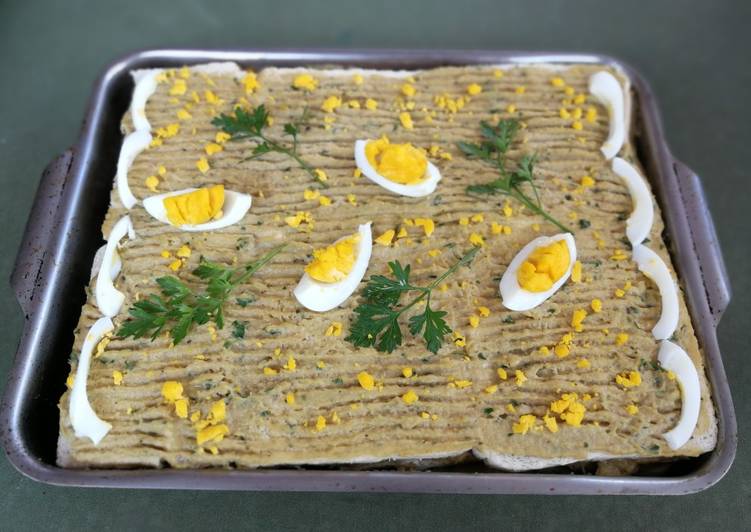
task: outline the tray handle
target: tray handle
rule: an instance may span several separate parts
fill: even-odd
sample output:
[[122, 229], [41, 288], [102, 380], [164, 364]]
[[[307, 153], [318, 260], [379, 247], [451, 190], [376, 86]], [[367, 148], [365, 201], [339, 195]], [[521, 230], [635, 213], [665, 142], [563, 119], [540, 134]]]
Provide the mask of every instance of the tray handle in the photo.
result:
[[68, 149], [51, 161], [42, 174], [31, 210], [28, 218], [19, 250], [10, 279], [11, 286], [26, 317], [30, 316], [33, 307], [32, 303], [35, 290], [40, 282], [39, 276], [47, 255], [51, 236], [57, 223], [57, 213], [67, 177], [73, 161], [73, 149]]
[[681, 161], [673, 159], [673, 169], [678, 181], [687, 211], [687, 221], [695, 243], [695, 251], [702, 276], [709, 307], [715, 327], [718, 324], [731, 298], [731, 286], [713, 220], [709, 211], [704, 190], [699, 176]]

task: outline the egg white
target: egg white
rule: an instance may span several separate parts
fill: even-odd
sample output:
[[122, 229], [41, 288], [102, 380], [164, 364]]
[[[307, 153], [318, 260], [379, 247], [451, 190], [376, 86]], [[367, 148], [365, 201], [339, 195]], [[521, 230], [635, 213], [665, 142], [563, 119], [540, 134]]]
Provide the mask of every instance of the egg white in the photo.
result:
[[148, 100], [153, 94], [157, 87], [157, 77], [164, 71], [161, 69], [147, 69], [131, 72], [135, 85], [130, 108], [133, 125], [135, 130], [140, 131], [151, 131], [151, 126], [145, 114], [145, 108]]
[[[252, 199], [249, 195], [224, 189], [224, 204], [222, 208], [222, 216], [218, 219], [195, 225], [187, 224], [175, 227], [188, 232], [212, 231], [230, 226], [240, 221], [251, 207]], [[163, 200], [170, 197], [188, 193], [197, 190], [196, 188], [188, 188], [182, 190], [151, 196], [143, 200], [143, 205], [146, 211], [154, 218], [168, 225], [172, 225], [168, 218], [166, 209]]]
[[657, 340], [664, 340], [672, 336], [678, 326], [679, 316], [679, 308], [677, 287], [666, 264], [655, 252], [642, 244], [634, 247], [632, 256], [640, 271], [652, 280], [657, 285], [661, 298], [661, 316], [651, 331]]
[[384, 188], [396, 194], [411, 197], [421, 197], [426, 196], [435, 191], [438, 183], [442, 177], [438, 168], [429, 161], [427, 162], [426, 177], [423, 181], [413, 184], [404, 184], [396, 183], [379, 174], [377, 170], [370, 164], [366, 155], [365, 148], [369, 140], [357, 140], [354, 146], [355, 160], [357, 166], [367, 178]]
[[131, 166], [136, 157], [149, 146], [152, 140], [151, 134], [145, 130], [136, 130], [130, 134], [124, 139], [117, 163], [116, 180], [117, 189], [120, 200], [124, 207], [129, 210], [138, 202], [137, 198], [132, 194], [128, 181], [128, 173]]
[[625, 140], [626, 132], [626, 115], [623, 90], [617, 79], [610, 73], [606, 71], [601, 71], [591, 75], [589, 83], [589, 92], [608, 110], [609, 118], [609, 136], [600, 149], [608, 161], [618, 154]]
[[650, 233], [654, 216], [654, 209], [650, 192], [645, 180], [632, 165], [621, 158], [615, 157], [612, 163], [612, 169], [623, 181], [627, 187], [632, 198], [633, 210], [627, 221], [626, 234], [633, 248], [642, 243]]
[[[106, 243], [97, 249], [92, 264], [90, 275], [90, 280], [96, 278], [102, 265], [105, 251], [107, 246]], [[114, 280], [120, 272], [122, 264], [119, 254], [116, 250], [112, 255], [112, 260], [110, 270], [110, 277]]]
[[699, 378], [695, 365], [685, 351], [677, 345], [669, 341], [662, 341], [658, 355], [658, 360], [662, 368], [674, 372], [680, 388], [682, 401], [680, 418], [676, 426], [663, 435], [671, 449], [677, 449], [686, 444], [691, 437], [697, 424], [700, 411], [701, 393]]
[[120, 257], [117, 253], [118, 242], [127, 235], [132, 239], [135, 235], [130, 217], [126, 215], [115, 224], [110, 232], [102, 257], [97, 277], [94, 293], [97, 306], [104, 316], [111, 317], [117, 315], [124, 301], [125, 295], [115, 288], [113, 282], [119, 272]]
[[87, 394], [87, 382], [92, 351], [106, 334], [114, 329], [113, 323], [109, 317], [103, 317], [96, 321], [87, 334], [78, 358], [78, 364], [69, 401], [69, 418], [77, 438], [89, 437], [96, 446], [113, 426], [98, 417], [91, 406]]
[[[569, 279], [576, 257], [576, 247], [574, 237], [569, 233], [563, 233], [552, 236], [541, 236], [532, 240], [517, 253], [502, 276], [499, 286], [500, 295], [504, 306], [510, 310], [517, 311], [526, 311], [538, 306], [550, 297]], [[565, 240], [570, 256], [569, 265], [565, 273], [547, 290], [543, 292], [530, 292], [519, 285], [517, 273], [521, 265], [536, 248], [550, 245], [560, 240]]]
[[315, 312], [323, 312], [333, 309], [345, 301], [357, 288], [367, 270], [372, 250], [372, 240], [371, 221], [358, 227], [359, 238], [357, 245], [357, 253], [353, 267], [345, 279], [332, 283], [318, 282], [305, 272], [294, 291], [294, 295], [303, 306]]

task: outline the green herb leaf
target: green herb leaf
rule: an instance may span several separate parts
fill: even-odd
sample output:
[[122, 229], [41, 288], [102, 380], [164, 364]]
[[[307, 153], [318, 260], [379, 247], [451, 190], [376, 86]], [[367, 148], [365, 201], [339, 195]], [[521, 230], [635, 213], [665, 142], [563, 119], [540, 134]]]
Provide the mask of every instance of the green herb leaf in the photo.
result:
[[[506, 195], [515, 199], [534, 212], [542, 216], [565, 232], [574, 232], [547, 213], [543, 208], [533, 176], [536, 159], [536, 154], [524, 155], [514, 171], [509, 170], [506, 165], [506, 155], [519, 129], [519, 122], [515, 119], [501, 119], [495, 127], [484, 121], [480, 121], [480, 129], [484, 140], [478, 144], [458, 141], [457, 146], [467, 157], [483, 160], [496, 167], [500, 175], [499, 178], [487, 183], [468, 186], [465, 191], [469, 194], [489, 195], [496, 194]], [[523, 190], [528, 187], [532, 189], [532, 197]]]
[[[452, 331], [444, 319], [446, 312], [432, 309], [430, 305], [430, 297], [432, 290], [460, 267], [470, 264], [480, 248], [474, 247], [469, 250], [452, 266], [426, 287], [416, 286], [410, 283], [410, 265], [402, 266], [397, 260], [388, 264], [394, 279], [381, 275], [371, 276], [363, 292], [364, 302], [354, 309], [356, 316], [346, 340], [358, 347], [373, 347], [382, 352], [391, 352], [402, 344], [403, 336], [398, 319], [407, 311], [425, 299], [425, 307], [423, 311], [410, 317], [407, 324], [412, 335], [422, 335], [429, 351], [436, 353], [443, 344], [444, 337]], [[401, 295], [409, 292], [420, 292], [416, 297], [403, 306], [398, 306]]]
[[271, 152], [279, 153], [291, 158], [324, 188], [328, 187], [319, 177], [312, 166], [300, 157], [297, 150], [300, 127], [308, 123], [309, 110], [306, 106], [299, 118], [295, 122], [283, 124], [283, 132], [293, 138], [291, 146], [267, 136], [264, 130], [268, 122], [268, 112], [262, 103], [253, 110], [249, 112], [238, 106], [231, 115], [221, 114], [213, 119], [211, 123], [225, 132], [231, 135], [230, 140], [235, 141], [249, 139], [257, 142], [247, 160], [258, 158]]
[[247, 322], [233, 321], [232, 326], [232, 335], [234, 338], [241, 339], [245, 337], [246, 328]]
[[[258, 260], [239, 268], [226, 267], [206, 260], [202, 257], [199, 266], [192, 272], [197, 278], [208, 282], [204, 293], [196, 294], [181, 281], [173, 276], [160, 277], [156, 281], [161, 291], [162, 296], [151, 294], [145, 299], [136, 302], [129, 310], [130, 318], [124, 322], [118, 331], [118, 336], [138, 338], [148, 336], [153, 340], [164, 330], [168, 330], [174, 344], [180, 343], [187, 335], [194, 325], [202, 325], [212, 320], [220, 330], [224, 325], [223, 306], [232, 290], [243, 283], [252, 275], [276, 256], [286, 246], [282, 245], [275, 248]], [[240, 330], [235, 328], [233, 335]]]

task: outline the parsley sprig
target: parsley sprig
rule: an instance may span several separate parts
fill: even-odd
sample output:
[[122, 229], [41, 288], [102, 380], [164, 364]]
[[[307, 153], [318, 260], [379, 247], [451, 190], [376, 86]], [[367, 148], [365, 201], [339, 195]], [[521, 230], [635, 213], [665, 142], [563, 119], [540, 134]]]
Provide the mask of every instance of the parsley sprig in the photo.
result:
[[[430, 305], [432, 291], [459, 268], [470, 264], [480, 248], [475, 246], [469, 250], [453, 265], [426, 287], [413, 285], [410, 280], [410, 265], [402, 266], [399, 260], [387, 263], [394, 279], [381, 275], [371, 276], [363, 292], [364, 302], [354, 309], [357, 317], [351, 327], [346, 340], [359, 347], [375, 347], [378, 351], [391, 352], [402, 343], [403, 337], [399, 322], [400, 316], [419, 303], [425, 300], [425, 307], [423, 311], [410, 317], [408, 321], [408, 327], [411, 334], [416, 336], [422, 334], [429, 351], [436, 353], [442, 345], [444, 336], [453, 332], [444, 319], [447, 313], [440, 310], [434, 310]], [[419, 292], [417, 296], [403, 306], [398, 306], [401, 295], [409, 292]]]
[[179, 279], [173, 276], [164, 276], [156, 279], [162, 295], [152, 294], [145, 299], [136, 302], [129, 310], [130, 318], [122, 324], [117, 335], [122, 338], [131, 337], [137, 338], [148, 336], [153, 340], [164, 330], [168, 331], [175, 345], [183, 340], [194, 325], [202, 325], [212, 320], [220, 330], [224, 325], [223, 307], [231, 292], [237, 287], [242, 284], [276, 256], [286, 245], [282, 245], [273, 249], [259, 259], [245, 266], [237, 268], [227, 267], [207, 260], [202, 257], [199, 266], [191, 273], [200, 279], [206, 281], [206, 288], [204, 293], [195, 293]]
[[313, 167], [298, 155], [298, 136], [301, 127], [308, 123], [309, 115], [309, 108], [305, 108], [299, 118], [293, 122], [284, 124], [283, 129], [285, 134], [291, 136], [292, 140], [291, 146], [270, 138], [264, 131], [268, 123], [269, 113], [262, 103], [250, 112], [238, 106], [234, 110], [233, 114], [227, 115], [223, 113], [213, 119], [212, 124], [231, 136], [231, 140], [254, 139], [257, 143], [247, 160], [255, 159], [271, 152], [281, 153], [291, 158], [323, 187], [328, 187], [320, 178]]
[[[507, 168], [507, 153], [519, 128], [519, 122], [515, 119], [502, 119], [494, 126], [484, 121], [480, 122], [481, 132], [484, 140], [479, 143], [458, 142], [457, 146], [466, 156], [483, 160], [493, 165], [499, 170], [500, 177], [488, 183], [468, 186], [465, 190], [471, 194], [503, 194], [514, 198], [532, 211], [542, 216], [565, 232], [574, 232], [554, 218], [545, 211], [541, 202], [538, 191], [533, 178], [534, 165], [536, 161], [536, 154], [527, 154], [522, 157], [516, 169], [512, 171]], [[528, 196], [523, 189], [525, 182], [529, 184], [534, 194], [533, 198]]]

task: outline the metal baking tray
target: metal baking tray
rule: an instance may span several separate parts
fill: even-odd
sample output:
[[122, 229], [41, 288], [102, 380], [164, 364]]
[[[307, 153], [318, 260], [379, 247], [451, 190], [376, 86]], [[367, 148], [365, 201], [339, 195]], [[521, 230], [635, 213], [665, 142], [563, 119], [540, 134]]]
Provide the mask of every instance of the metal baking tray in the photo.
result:
[[[21, 472], [34, 480], [59, 485], [146, 488], [261, 490], [561, 494], [683, 494], [703, 490], [720, 480], [732, 464], [737, 447], [737, 427], [732, 401], [717, 342], [716, 327], [730, 299], [730, 286], [713, 224], [698, 175], [672, 156], [665, 141], [655, 99], [648, 85], [636, 71], [613, 57], [591, 54], [418, 50], [214, 50], [165, 49], [136, 52], [112, 63], [96, 83], [77, 144], [51, 162], [41, 179], [10, 281], [26, 319], [3, 401], [0, 432], [9, 461]], [[603, 63], [618, 67], [632, 79], [635, 143], [665, 217], [671, 252], [684, 287], [695, 329], [706, 359], [706, 367], [719, 420], [719, 438], [716, 450], [699, 457], [658, 464], [635, 476], [593, 476], [591, 467], [582, 466], [578, 475], [569, 468], [555, 468], [541, 472], [511, 473], [491, 469], [482, 465], [441, 467], [426, 471], [287, 468], [252, 470], [182, 470], [172, 469], [76, 470], [57, 468], [55, 461], [59, 414], [57, 405], [68, 369], [68, 357], [95, 249], [101, 244], [100, 227], [106, 211], [121, 142], [120, 119], [128, 107], [133, 86], [129, 71], [136, 68], [171, 67], [213, 61], [232, 61], [257, 69], [268, 66], [333, 65], [396, 69], [414, 69], [447, 65], [544, 62], [551, 63]]]

